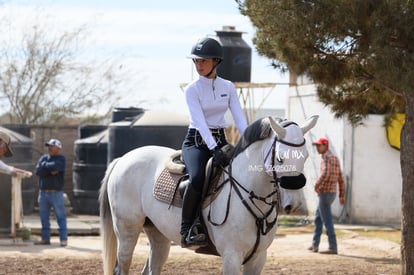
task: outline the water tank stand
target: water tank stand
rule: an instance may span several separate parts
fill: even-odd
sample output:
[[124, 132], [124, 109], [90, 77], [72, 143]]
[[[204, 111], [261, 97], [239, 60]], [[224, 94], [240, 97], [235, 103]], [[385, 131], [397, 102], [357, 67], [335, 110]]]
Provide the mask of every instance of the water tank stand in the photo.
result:
[[[249, 124], [256, 120], [256, 115], [257, 111], [261, 109], [266, 100], [270, 95], [273, 91], [277, 84], [278, 83], [262, 83], [240, 82], [234, 82], [235, 86], [238, 91], [239, 98], [241, 102], [242, 107], [246, 117], [247, 123]], [[252, 95], [255, 89], [261, 89], [264, 93], [258, 105], [255, 102], [256, 97]], [[263, 91], [266, 89], [268, 91]]]

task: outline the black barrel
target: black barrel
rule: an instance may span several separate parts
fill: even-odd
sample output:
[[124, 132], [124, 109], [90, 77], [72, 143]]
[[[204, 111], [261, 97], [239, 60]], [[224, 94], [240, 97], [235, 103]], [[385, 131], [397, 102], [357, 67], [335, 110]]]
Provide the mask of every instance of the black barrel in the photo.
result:
[[89, 137], [76, 140], [74, 144], [74, 153], [75, 157], [73, 165], [73, 190], [72, 209], [74, 213], [83, 214], [90, 214], [94, 215], [99, 214], [99, 207], [98, 200], [100, 185], [105, 173], [107, 163], [108, 131], [107, 129]]
[[107, 125], [83, 125], [79, 127], [78, 131], [78, 135], [79, 139], [81, 139], [89, 137], [101, 132], [107, 129]]
[[29, 138], [31, 138], [31, 130], [30, 125], [26, 124], [3, 124], [2, 127], [9, 129], [13, 131]]
[[175, 149], [180, 149], [184, 138], [188, 128], [189, 121], [187, 116], [171, 112], [155, 111], [146, 111], [135, 118], [134, 122], [125, 120], [111, 123], [108, 128], [109, 132], [108, 135], [109, 139], [108, 150], [108, 162], [109, 162], [118, 157], [120, 157], [133, 149], [147, 145], [156, 145], [169, 147]]
[[116, 109], [115, 107], [112, 113], [112, 122], [116, 122], [126, 120], [131, 121], [135, 119], [135, 117], [143, 113], [144, 113], [144, 109], [140, 108], [130, 107], [126, 108], [118, 107]]
[[251, 68], [252, 52], [251, 48], [242, 38], [242, 32], [236, 31], [234, 26], [223, 26], [223, 30], [216, 31], [217, 36], [223, 47], [223, 60], [217, 68], [217, 72], [220, 77], [227, 79], [234, 82], [250, 82], [251, 78]]
[[[4, 127], [0, 127], [0, 130], [5, 132], [11, 137], [11, 145], [13, 153], [13, 157], [9, 158], [3, 158], [2, 160], [8, 165], [14, 166], [18, 168], [30, 171], [34, 171], [34, 166], [32, 158], [33, 150], [33, 142], [30, 138]], [[0, 174], [0, 231], [10, 231], [11, 225], [11, 176], [4, 174]], [[31, 178], [26, 178], [22, 180], [22, 194], [23, 214], [29, 214], [34, 212], [36, 176], [32, 176]]]

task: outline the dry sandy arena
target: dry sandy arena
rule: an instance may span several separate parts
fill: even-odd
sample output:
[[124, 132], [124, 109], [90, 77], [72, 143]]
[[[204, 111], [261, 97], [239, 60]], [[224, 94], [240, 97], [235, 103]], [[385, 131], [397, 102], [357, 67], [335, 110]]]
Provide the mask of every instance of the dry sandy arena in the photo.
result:
[[[325, 255], [309, 252], [307, 248], [311, 239], [311, 225], [302, 227], [288, 228], [280, 227], [274, 242], [268, 251], [268, 258], [262, 274], [383, 274], [400, 274], [400, 245], [394, 241], [399, 239], [400, 232], [396, 230], [360, 230], [343, 228], [337, 229], [339, 248], [339, 255]], [[52, 238], [52, 246], [36, 246], [30, 241], [22, 242], [2, 241], [0, 247], [0, 274], [59, 274], [102, 274], [101, 259], [101, 242], [99, 236], [70, 236], [68, 248], [61, 248], [56, 237]], [[221, 274], [221, 263], [219, 257], [196, 254], [189, 250], [172, 245], [169, 259], [163, 270], [163, 274]], [[148, 248], [146, 237], [142, 235], [136, 248], [131, 270], [131, 274], [140, 274]], [[322, 239], [321, 250], [326, 249], [326, 235]]]

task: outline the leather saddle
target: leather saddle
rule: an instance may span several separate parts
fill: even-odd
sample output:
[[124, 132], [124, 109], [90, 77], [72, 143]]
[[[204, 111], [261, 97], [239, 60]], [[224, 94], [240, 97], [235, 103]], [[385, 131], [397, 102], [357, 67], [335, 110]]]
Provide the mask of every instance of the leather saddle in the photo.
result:
[[[182, 159], [181, 150], [177, 150], [165, 160], [165, 167], [158, 177], [154, 187], [154, 194], [155, 198], [170, 205], [173, 205], [177, 207], [182, 207], [182, 200], [186, 189], [189, 183], [185, 165]], [[216, 196], [217, 194], [216, 188], [223, 176], [222, 174], [222, 170], [212, 164], [212, 159], [210, 159], [206, 166], [206, 172], [201, 201], [205, 202], [207, 197], [210, 197], [208, 204], [202, 204], [204, 209]]]
[[[182, 202], [185, 191], [189, 183], [188, 176], [182, 157], [180, 149], [168, 157], [165, 163], [165, 167], [159, 176], [154, 186], [154, 194], [155, 198], [170, 205], [173, 205], [177, 207], [182, 207]], [[200, 207], [203, 208], [207, 207], [217, 196], [221, 190], [221, 187], [224, 180], [222, 169], [212, 164], [212, 159], [211, 157], [206, 166], [206, 173], [203, 188]], [[210, 240], [207, 229], [205, 227], [205, 222], [200, 214], [197, 218], [203, 227], [207, 235], [208, 245], [196, 249], [195, 252], [198, 253], [219, 256], [214, 244]]]

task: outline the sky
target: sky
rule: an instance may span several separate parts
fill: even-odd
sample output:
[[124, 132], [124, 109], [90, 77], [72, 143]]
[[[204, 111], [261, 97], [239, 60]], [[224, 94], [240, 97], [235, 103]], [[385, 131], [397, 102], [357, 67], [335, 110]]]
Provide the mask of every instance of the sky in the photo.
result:
[[68, 29], [86, 25], [93, 43], [93, 54], [104, 57], [118, 58], [135, 73], [137, 77], [131, 77], [130, 84], [135, 89], [127, 94], [123, 94], [119, 107], [140, 107], [148, 109], [187, 112], [181, 84], [189, 82], [197, 76], [192, 63], [188, 56], [194, 43], [200, 38], [216, 34], [215, 30], [221, 30], [224, 25], [235, 26], [236, 30], [243, 32], [243, 38], [252, 49], [252, 60], [251, 83], [281, 83], [274, 88], [253, 89], [248, 106], [275, 109], [285, 108], [288, 75], [282, 75], [270, 66], [270, 60], [258, 55], [252, 42], [254, 29], [248, 17], [241, 15], [234, 0], [213, 0], [209, 1], [189, 0], [174, 1], [162, 0], [143, 1], [135, 0], [112, 0], [5, 0], [0, 8], [0, 12], [10, 15], [13, 19], [14, 24], [19, 24], [24, 28], [34, 20], [46, 20], [53, 23], [54, 27]]

